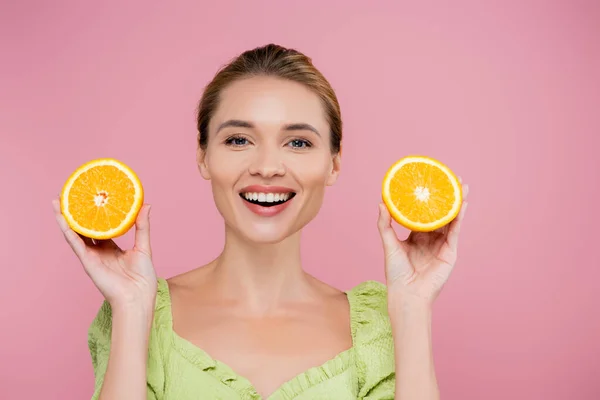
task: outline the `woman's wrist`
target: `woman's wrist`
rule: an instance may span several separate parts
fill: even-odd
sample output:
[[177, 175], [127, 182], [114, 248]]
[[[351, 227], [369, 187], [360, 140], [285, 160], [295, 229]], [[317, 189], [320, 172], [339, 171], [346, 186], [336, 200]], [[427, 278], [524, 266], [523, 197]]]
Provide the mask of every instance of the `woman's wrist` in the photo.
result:
[[157, 284], [153, 282], [146, 282], [144, 281], [125, 291], [125, 290], [114, 293], [109, 297], [105, 295], [107, 301], [113, 310], [122, 310], [126, 312], [137, 310], [147, 311], [154, 308], [157, 295]]
[[[112, 316], [112, 322], [113, 328], [121, 326], [127, 327], [127, 329], [132, 329], [143, 332], [150, 329], [153, 321], [155, 304], [155, 298], [133, 303], [129, 302], [111, 304]], [[135, 329], [135, 327], [139, 327], [141, 329]]]
[[156, 302], [156, 293], [149, 293], [139, 294], [130, 298], [123, 299], [117, 300], [109, 300], [113, 314], [116, 310], [116, 312], [127, 314], [140, 313], [140, 312], [145, 313], [153, 312]]
[[145, 305], [140, 307], [126, 306], [120, 306], [112, 307], [112, 312], [113, 320], [117, 319], [121, 321], [130, 321], [151, 320], [153, 317], [153, 308], [149, 305]]
[[428, 299], [402, 293], [392, 291], [388, 291], [388, 312], [390, 316], [395, 318], [410, 315], [414, 315], [416, 314], [426, 316], [430, 316], [432, 312], [432, 302]]

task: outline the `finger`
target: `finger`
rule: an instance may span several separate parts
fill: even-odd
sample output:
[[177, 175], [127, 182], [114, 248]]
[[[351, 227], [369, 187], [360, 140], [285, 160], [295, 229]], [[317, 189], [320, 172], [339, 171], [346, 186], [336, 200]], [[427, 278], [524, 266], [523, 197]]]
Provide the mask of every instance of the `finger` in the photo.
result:
[[78, 233], [78, 235], [88, 247], [95, 246], [96, 244], [96, 240], [85, 236], [81, 234]]
[[151, 256], [150, 233], [150, 228], [149, 215], [151, 206], [146, 204], [142, 208], [139, 213], [136, 220], [135, 243], [135, 248], [143, 252], [149, 256]]
[[381, 237], [382, 243], [386, 257], [392, 254], [397, 251], [400, 246], [396, 234], [391, 225], [391, 217], [385, 205], [382, 202], [379, 206], [378, 228]]
[[83, 241], [87, 247], [87, 248], [106, 249], [121, 251], [120, 247], [111, 239], [97, 239], [88, 237], [81, 234], [77, 233], [78, 235]]
[[461, 209], [458, 215], [449, 225], [447, 237], [447, 242], [450, 248], [456, 251], [458, 247], [459, 236], [462, 222], [468, 206], [468, 202], [463, 202]]
[[60, 207], [60, 201], [56, 199], [52, 201], [56, 220], [58, 225], [62, 232], [67, 242], [70, 246], [78, 258], [82, 259], [85, 253], [86, 245], [82, 238], [74, 231], [70, 228], [66, 220], [62, 214]]
[[120, 247], [111, 239], [92, 239], [94, 238], [88, 240], [90, 241], [92, 247], [103, 249], [109, 249], [117, 251], [121, 251]]
[[449, 224], [447, 224], [439, 228], [434, 230], [435, 233], [440, 233], [438, 234], [446, 235], [449, 229]]

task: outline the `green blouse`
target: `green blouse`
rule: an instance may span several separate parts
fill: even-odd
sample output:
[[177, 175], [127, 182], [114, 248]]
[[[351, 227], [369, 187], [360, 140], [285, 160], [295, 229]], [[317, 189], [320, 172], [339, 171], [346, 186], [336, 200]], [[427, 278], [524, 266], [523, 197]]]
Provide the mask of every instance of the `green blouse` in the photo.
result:
[[[268, 399], [273, 400], [343, 400], [358, 399], [373, 400], [394, 399], [395, 372], [393, 342], [387, 310], [387, 292], [384, 284], [373, 281], [365, 281], [346, 292], [349, 300], [353, 346], [321, 365], [309, 369], [281, 385]], [[167, 281], [159, 277], [155, 315], [150, 335], [147, 374], [147, 386], [148, 400], [196, 400], [200, 399], [217, 400], [257, 400], [261, 398], [248, 379], [238, 375], [224, 363], [213, 359], [203, 350], [177, 335], [172, 328], [171, 300]], [[95, 376], [95, 389], [92, 400], [97, 399], [102, 385], [109, 355], [111, 332], [111, 308], [105, 301], [89, 328], [88, 342]]]

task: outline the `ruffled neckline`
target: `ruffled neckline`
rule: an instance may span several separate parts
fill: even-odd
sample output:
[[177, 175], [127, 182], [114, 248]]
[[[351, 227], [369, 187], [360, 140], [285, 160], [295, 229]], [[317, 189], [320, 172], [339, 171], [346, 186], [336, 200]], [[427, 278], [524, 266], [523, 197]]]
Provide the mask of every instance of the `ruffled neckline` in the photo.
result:
[[[291, 399], [303, 392], [348, 370], [354, 363], [356, 350], [366, 338], [362, 333], [373, 316], [369, 309], [372, 308], [369, 298], [373, 291], [380, 290], [383, 284], [373, 281], [366, 281], [345, 292], [349, 300], [352, 341], [352, 347], [339, 353], [331, 359], [319, 366], [313, 367], [285, 382], [269, 396], [267, 400], [278, 400]], [[248, 379], [238, 374], [228, 365], [211, 357], [206, 351], [180, 336], [173, 330], [172, 307], [169, 285], [165, 278], [158, 278], [158, 285], [156, 319], [156, 323], [162, 327], [167, 334], [173, 348], [187, 360], [242, 395], [243, 398], [260, 400], [261, 397]]]

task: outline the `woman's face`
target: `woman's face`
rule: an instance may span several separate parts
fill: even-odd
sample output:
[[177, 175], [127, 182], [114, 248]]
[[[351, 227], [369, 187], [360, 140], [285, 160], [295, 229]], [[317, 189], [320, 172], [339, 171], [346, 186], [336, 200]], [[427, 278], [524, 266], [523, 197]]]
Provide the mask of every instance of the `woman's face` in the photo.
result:
[[336, 181], [340, 166], [339, 156], [331, 154], [330, 141], [330, 128], [321, 102], [318, 96], [301, 84], [272, 77], [254, 77], [234, 82], [221, 93], [220, 103], [209, 125], [209, 138], [206, 150], [198, 150], [199, 167], [203, 177], [210, 180], [216, 205], [228, 227], [247, 239], [259, 243], [276, 243], [297, 232], [316, 216], [321, 206], [326, 186], [331, 185]]

